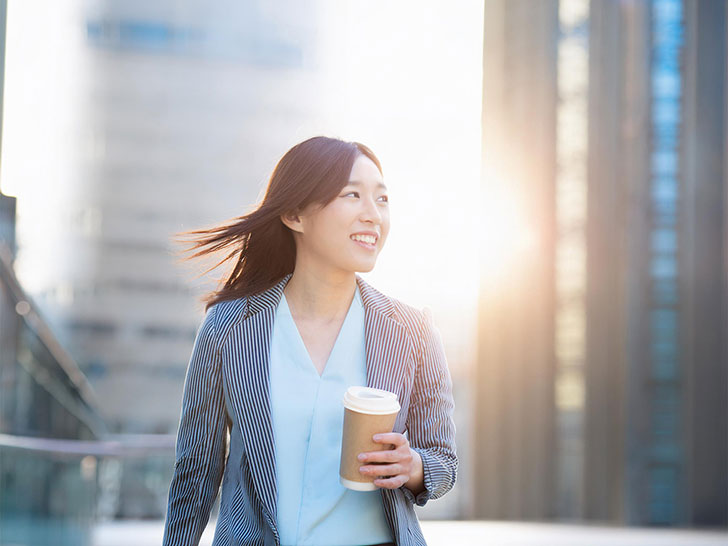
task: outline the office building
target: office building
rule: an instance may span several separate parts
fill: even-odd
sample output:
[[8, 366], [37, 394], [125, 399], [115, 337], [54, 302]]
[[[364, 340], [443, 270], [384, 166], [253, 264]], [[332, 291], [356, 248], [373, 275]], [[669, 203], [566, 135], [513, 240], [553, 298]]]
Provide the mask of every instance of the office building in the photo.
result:
[[481, 307], [477, 424], [479, 432], [476, 517], [507, 519], [580, 519], [638, 525], [721, 526], [728, 524], [728, 358], [725, 339], [727, 306], [725, 148], [726, 11], [724, 3], [669, 0], [626, 2], [563, 0], [543, 3], [486, 1], [484, 57], [484, 185], [508, 184], [519, 191], [537, 242], [501, 287], [484, 286]]

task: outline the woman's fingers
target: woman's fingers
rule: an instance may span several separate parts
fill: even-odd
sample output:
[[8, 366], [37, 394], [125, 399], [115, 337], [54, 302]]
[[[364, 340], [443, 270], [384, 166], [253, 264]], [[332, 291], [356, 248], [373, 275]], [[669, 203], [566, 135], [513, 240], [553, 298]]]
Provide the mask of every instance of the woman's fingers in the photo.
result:
[[406, 458], [407, 453], [397, 450], [388, 450], [386, 451], [379, 451], [363, 453], [364, 457], [359, 457], [359, 460], [364, 463], [389, 463], [398, 462], [404, 458]]
[[405, 484], [409, 479], [409, 473], [403, 465], [399, 464], [390, 464], [388, 465], [373, 465], [360, 467], [360, 472], [365, 476], [375, 478], [373, 482], [378, 487], [394, 489], [398, 488]]
[[411, 460], [411, 454], [408, 441], [406, 437], [399, 433], [380, 433], [373, 436], [374, 442], [385, 444], [391, 444], [393, 448], [380, 451], [366, 452], [359, 455], [359, 461], [364, 463], [377, 462], [388, 463], [402, 461], [406, 462]]
[[388, 477], [392, 476], [396, 476], [400, 474], [408, 474], [402, 464], [390, 464], [388, 465], [378, 465], [364, 466], [360, 467], [360, 471], [363, 475], [371, 477], [380, 477], [384, 476]]
[[370, 464], [360, 467], [360, 473], [364, 476], [373, 477], [375, 485], [382, 488], [396, 489], [405, 484], [409, 479], [412, 470], [413, 456], [407, 438], [399, 433], [383, 433], [374, 435], [373, 440], [378, 443], [391, 445], [391, 449], [363, 453], [359, 455], [359, 461]]
[[399, 475], [390, 478], [382, 479], [375, 479], [374, 482], [375, 485], [382, 488], [395, 489], [399, 488], [406, 483], [410, 478], [406, 475]]
[[388, 444], [392, 444], [397, 447], [408, 444], [408, 440], [404, 435], [400, 433], [383, 433], [375, 434], [373, 437], [374, 442], [379, 443]]

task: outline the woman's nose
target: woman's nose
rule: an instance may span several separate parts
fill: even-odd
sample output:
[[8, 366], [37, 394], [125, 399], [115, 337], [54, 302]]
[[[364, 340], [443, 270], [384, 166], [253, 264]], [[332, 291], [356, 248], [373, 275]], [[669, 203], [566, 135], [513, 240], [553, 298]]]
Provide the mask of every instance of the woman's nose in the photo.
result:
[[363, 209], [361, 215], [362, 220], [366, 221], [370, 221], [377, 224], [381, 222], [381, 215], [376, 203], [369, 199], [362, 199], [362, 205]]

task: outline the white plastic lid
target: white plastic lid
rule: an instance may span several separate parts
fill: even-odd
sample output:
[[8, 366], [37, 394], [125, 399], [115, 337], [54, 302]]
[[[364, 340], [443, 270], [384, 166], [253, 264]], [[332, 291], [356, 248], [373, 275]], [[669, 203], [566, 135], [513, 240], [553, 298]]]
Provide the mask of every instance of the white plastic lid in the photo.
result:
[[343, 401], [344, 406], [353, 411], [364, 413], [381, 415], [395, 413], [401, 409], [396, 394], [385, 390], [362, 386], [353, 386], [348, 388], [344, 396]]

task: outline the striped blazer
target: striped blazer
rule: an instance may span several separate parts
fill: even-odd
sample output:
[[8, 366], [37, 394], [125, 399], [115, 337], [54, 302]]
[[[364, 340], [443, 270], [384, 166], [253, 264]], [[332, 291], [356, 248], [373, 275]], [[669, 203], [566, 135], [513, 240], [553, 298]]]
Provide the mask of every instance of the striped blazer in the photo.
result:
[[[219, 514], [213, 541], [213, 546], [280, 545], [276, 521], [276, 472], [269, 385], [269, 349], [274, 315], [290, 273], [272, 287], [256, 295], [217, 303], [209, 308], [198, 330], [185, 380], [173, 475], [170, 486], [163, 542], [165, 546], [197, 545], [208, 521], [212, 505], [222, 484]], [[386, 518], [397, 545], [426, 545], [414, 508], [442, 496], [454, 486], [458, 465], [453, 417], [452, 383], [441, 340], [429, 314], [382, 294], [356, 275], [365, 311], [367, 385], [396, 393], [402, 408], [392, 430], [406, 435], [411, 446], [422, 457], [425, 490], [415, 497], [406, 485], [396, 489], [380, 488]]]

